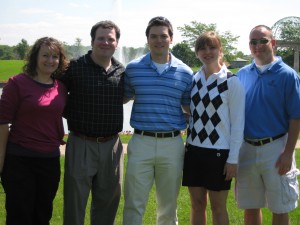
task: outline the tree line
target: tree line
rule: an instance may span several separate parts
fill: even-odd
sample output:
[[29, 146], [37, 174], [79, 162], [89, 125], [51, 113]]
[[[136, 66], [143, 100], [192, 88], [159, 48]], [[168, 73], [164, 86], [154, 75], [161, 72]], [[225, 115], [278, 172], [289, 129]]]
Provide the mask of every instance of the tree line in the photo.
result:
[[[236, 46], [239, 36], [236, 36], [229, 31], [221, 32], [217, 29], [217, 25], [213, 23], [207, 24], [195, 21], [193, 21], [189, 24], [184, 24], [184, 26], [178, 28], [183, 38], [182, 42], [177, 44], [172, 47], [171, 52], [178, 58], [191, 67], [198, 67], [202, 65], [196, 57], [194, 51], [194, 44], [199, 34], [208, 31], [216, 31], [221, 38], [224, 52], [224, 60], [229, 63], [237, 58], [241, 58], [251, 61], [251, 56], [246, 55], [242, 52], [237, 50]], [[21, 60], [25, 58], [26, 54], [30, 47], [28, 43], [24, 38], [16, 46], [0, 45], [0, 60], [20, 59]], [[126, 65], [128, 62], [137, 57], [149, 51], [146, 43], [145, 46], [140, 48], [126, 47], [125, 46], [116, 52], [117, 57], [122, 59], [122, 62]], [[66, 53], [69, 59], [76, 58], [86, 53], [91, 47], [82, 45], [82, 41], [78, 36], [75, 40], [74, 44], [70, 45], [64, 42], [63, 43]], [[291, 22], [286, 24], [283, 28], [280, 35], [280, 40], [300, 41], [300, 24]], [[287, 48], [277, 49], [277, 55], [280, 55], [287, 64], [293, 67], [293, 49]]]

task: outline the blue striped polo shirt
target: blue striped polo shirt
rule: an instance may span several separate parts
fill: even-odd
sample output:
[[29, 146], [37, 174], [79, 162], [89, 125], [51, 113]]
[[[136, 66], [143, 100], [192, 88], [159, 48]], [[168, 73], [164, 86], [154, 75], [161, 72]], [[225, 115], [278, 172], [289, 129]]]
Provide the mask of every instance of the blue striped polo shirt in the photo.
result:
[[171, 59], [170, 64], [163, 73], [160, 74], [151, 59], [150, 53], [149, 53], [139, 58], [134, 60], [127, 65], [125, 79], [125, 97], [128, 98], [134, 99], [131, 115], [130, 124], [133, 128], [148, 131], [163, 131], [182, 130], [186, 128], [186, 123], [181, 105], [190, 105], [190, 93], [192, 85], [192, 71], [188, 66], [171, 54]]

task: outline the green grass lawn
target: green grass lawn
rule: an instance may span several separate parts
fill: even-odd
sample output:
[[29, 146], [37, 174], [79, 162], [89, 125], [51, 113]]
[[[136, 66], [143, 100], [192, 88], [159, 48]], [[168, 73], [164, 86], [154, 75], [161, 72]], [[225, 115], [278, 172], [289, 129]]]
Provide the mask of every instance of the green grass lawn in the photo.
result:
[[[54, 205], [53, 216], [51, 221], [51, 225], [62, 225], [63, 207], [63, 186], [64, 162], [64, 157], [61, 157], [61, 169], [62, 175], [60, 184], [58, 192], [54, 201]], [[179, 224], [184, 225], [188, 225], [189, 223], [190, 203], [188, 191], [186, 187], [181, 187], [180, 193], [178, 199], [178, 212]], [[228, 201], [227, 203], [229, 216], [230, 220], [230, 224], [237, 225], [243, 225], [243, 211], [237, 208], [236, 205], [233, 194], [234, 185], [233, 184], [231, 190], [229, 193]], [[154, 185], [150, 194], [148, 203], [146, 211], [144, 218], [143, 225], [154, 225], [156, 218], [156, 210], [155, 189]], [[0, 184], [0, 225], [5, 224], [5, 207], [4, 209], [5, 195]], [[297, 209], [290, 213], [290, 217], [291, 225], [300, 225], [300, 210]], [[116, 225], [122, 225], [122, 213], [124, 201], [122, 194], [120, 204], [116, 219]], [[267, 225], [271, 224], [271, 213], [267, 210], [263, 208], [263, 224]], [[90, 224], [89, 219], [89, 209], [90, 201], [87, 208], [85, 223], [86, 225]], [[212, 224], [210, 207], [208, 204], [207, 216], [208, 214], [208, 225]], [[300, 165], [300, 149], [297, 149], [296, 156], [297, 164], [299, 168]], [[125, 155], [125, 159], [124, 163], [126, 168], [127, 159], [127, 155]], [[122, 140], [127, 140], [128, 136], [126, 137], [122, 136]]]
[[23, 64], [24, 66], [24, 61], [22, 60], [0, 60], [0, 82], [6, 82], [9, 78], [10, 77], [19, 74], [22, 70]]

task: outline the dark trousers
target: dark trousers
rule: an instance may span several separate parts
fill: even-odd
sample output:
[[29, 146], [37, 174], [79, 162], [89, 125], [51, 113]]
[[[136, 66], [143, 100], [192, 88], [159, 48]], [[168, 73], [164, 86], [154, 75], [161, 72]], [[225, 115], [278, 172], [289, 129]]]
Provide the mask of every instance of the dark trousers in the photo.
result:
[[6, 201], [5, 205], [7, 214], [6, 217], [6, 225], [49, 225], [52, 216], [53, 202], [58, 188], [60, 177], [60, 161], [59, 157], [51, 158], [44, 158], [22, 157], [7, 154], [5, 160], [2, 178], [3, 187], [6, 194]]

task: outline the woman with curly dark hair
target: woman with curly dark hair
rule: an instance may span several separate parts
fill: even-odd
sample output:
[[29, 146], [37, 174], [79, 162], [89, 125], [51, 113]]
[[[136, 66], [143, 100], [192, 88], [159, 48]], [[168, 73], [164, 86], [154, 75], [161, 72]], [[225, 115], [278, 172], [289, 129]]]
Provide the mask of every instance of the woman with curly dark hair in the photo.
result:
[[60, 155], [59, 146], [63, 142], [64, 130], [62, 120], [62, 115], [67, 99], [67, 92], [63, 84], [56, 79], [60, 74], [66, 70], [68, 63], [61, 43], [56, 39], [49, 37], [44, 37], [37, 40], [29, 51], [25, 65], [22, 73], [12, 77], [4, 87], [0, 102], [0, 171], [3, 187], [6, 194], [6, 225], [13, 225], [19, 224], [26, 225], [48, 225], [52, 215], [53, 201], [58, 188], [60, 177]]

